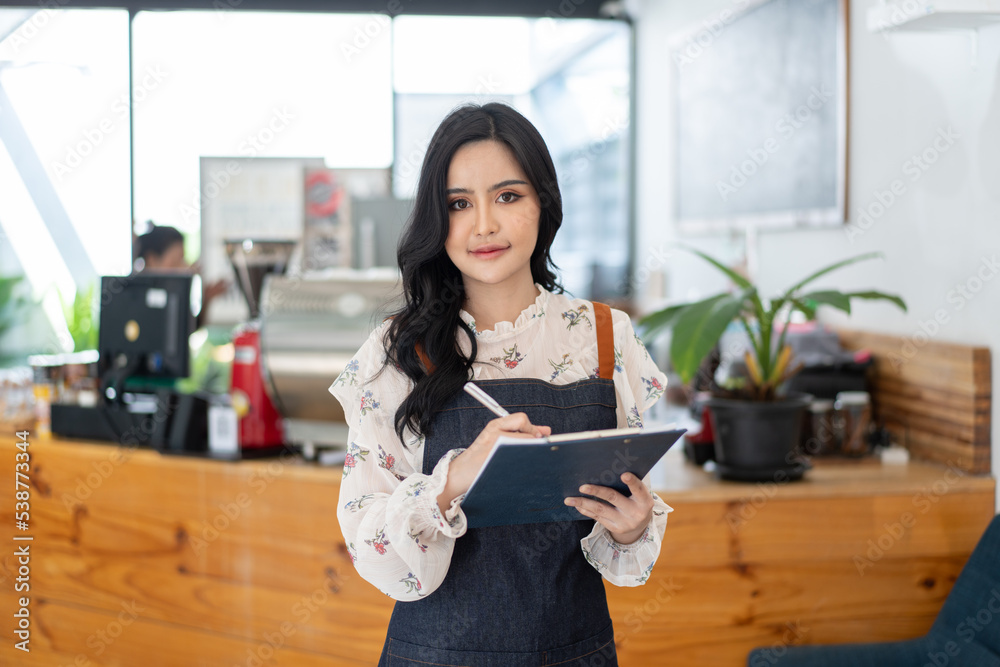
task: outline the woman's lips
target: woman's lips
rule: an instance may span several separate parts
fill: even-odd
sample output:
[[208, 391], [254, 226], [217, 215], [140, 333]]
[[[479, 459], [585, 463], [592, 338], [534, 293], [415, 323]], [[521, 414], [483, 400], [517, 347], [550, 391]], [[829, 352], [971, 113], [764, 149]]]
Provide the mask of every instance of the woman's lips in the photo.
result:
[[473, 251], [470, 254], [479, 259], [491, 259], [499, 256], [508, 250], [509, 246], [505, 247], [491, 247]]

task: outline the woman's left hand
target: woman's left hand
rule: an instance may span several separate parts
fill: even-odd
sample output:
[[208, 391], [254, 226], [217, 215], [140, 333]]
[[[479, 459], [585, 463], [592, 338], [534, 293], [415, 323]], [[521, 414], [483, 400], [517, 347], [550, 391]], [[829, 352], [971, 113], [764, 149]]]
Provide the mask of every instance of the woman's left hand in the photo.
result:
[[612, 488], [598, 485], [584, 485], [579, 488], [580, 492], [608, 501], [611, 506], [594, 499], [579, 497], [567, 497], [564, 504], [575, 507], [584, 515], [594, 519], [609, 530], [613, 539], [620, 544], [631, 544], [641, 536], [650, 522], [654, 503], [652, 495], [640, 479], [631, 473], [622, 473], [621, 480], [630, 488], [631, 496], [625, 496]]

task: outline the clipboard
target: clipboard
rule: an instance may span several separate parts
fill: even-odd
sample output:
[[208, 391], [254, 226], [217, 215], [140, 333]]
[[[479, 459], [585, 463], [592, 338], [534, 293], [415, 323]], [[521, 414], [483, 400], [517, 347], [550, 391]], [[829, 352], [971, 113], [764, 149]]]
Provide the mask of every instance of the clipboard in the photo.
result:
[[467, 492], [461, 506], [466, 516], [469, 528], [561, 521], [589, 520], [575, 508], [563, 504], [567, 496], [595, 497], [580, 493], [579, 487], [584, 484], [594, 484], [614, 488], [628, 497], [632, 493], [619, 477], [627, 471], [642, 479], [687, 429], [667, 427], [613, 429], [561, 434], [535, 439], [499, 438]]

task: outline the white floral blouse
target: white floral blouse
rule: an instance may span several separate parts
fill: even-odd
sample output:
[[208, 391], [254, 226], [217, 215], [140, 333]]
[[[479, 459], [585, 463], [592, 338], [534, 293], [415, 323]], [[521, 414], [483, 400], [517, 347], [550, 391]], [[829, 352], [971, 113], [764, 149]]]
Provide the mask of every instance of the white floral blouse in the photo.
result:
[[[349, 428], [349, 445], [340, 491], [338, 518], [353, 562], [360, 575], [394, 600], [413, 600], [430, 594], [444, 581], [456, 541], [468, 528], [459, 495], [442, 518], [436, 500], [445, 485], [449, 463], [470, 443], [459, 443], [438, 462], [431, 475], [422, 474], [423, 438], [404, 431], [408, 440], [405, 448], [394, 431], [394, 413], [412, 387], [411, 381], [390, 363], [375, 380], [368, 381], [381, 370], [385, 354], [382, 341], [386, 323], [376, 328], [329, 390], [342, 403]], [[549, 292], [537, 284], [541, 295], [512, 322], [499, 322], [492, 331], [476, 331], [479, 361], [472, 366], [477, 379], [539, 378], [558, 386], [598, 376], [598, 357], [591, 302]], [[651, 359], [624, 312], [612, 309], [618, 427], [642, 426], [642, 414], [662, 396], [667, 379]], [[658, 556], [670, 508], [654, 492], [653, 518], [639, 540], [626, 546], [615, 542], [607, 529], [598, 523], [580, 545], [585, 557], [610, 583], [621, 586], [644, 585]], [[475, 330], [473, 318], [463, 309], [459, 315]], [[466, 355], [470, 345], [465, 335], [457, 337]]]

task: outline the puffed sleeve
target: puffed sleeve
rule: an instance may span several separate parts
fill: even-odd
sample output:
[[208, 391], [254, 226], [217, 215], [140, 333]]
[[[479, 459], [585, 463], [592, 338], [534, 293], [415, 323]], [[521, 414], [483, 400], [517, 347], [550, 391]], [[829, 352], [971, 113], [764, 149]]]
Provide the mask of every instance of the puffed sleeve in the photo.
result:
[[663, 396], [668, 378], [656, 365], [642, 341], [635, 332], [627, 314], [621, 311], [613, 310], [615, 349], [615, 384], [619, 397], [618, 406], [620, 427], [642, 425], [641, 416]]
[[444, 488], [450, 463], [465, 447], [452, 449], [442, 457], [429, 476], [421, 472], [423, 438], [412, 436], [404, 447], [394, 430], [394, 414], [411, 387], [410, 381], [391, 364], [384, 369], [383, 325], [373, 333], [329, 389], [343, 406], [348, 427], [348, 448], [338, 502], [338, 519], [353, 563], [360, 576], [394, 599], [408, 601], [429, 595], [440, 586], [448, 570], [456, 538], [465, 533], [467, 526], [460, 504], [463, 497], [456, 498], [442, 517], [436, 499]]
[[[654, 499], [651, 519], [642, 535], [633, 544], [623, 545], [615, 541], [607, 528], [596, 522], [590, 534], [581, 541], [581, 547], [587, 560], [609, 582], [618, 586], [637, 586], [645, 583], [659, 555], [669, 512], [674, 511], [650, 488], [647, 476], [642, 482]], [[642, 426], [642, 415], [663, 396], [667, 379], [654, 362], [633, 328], [628, 315], [621, 311], [613, 310], [615, 361], [614, 381], [618, 400], [618, 427]]]

